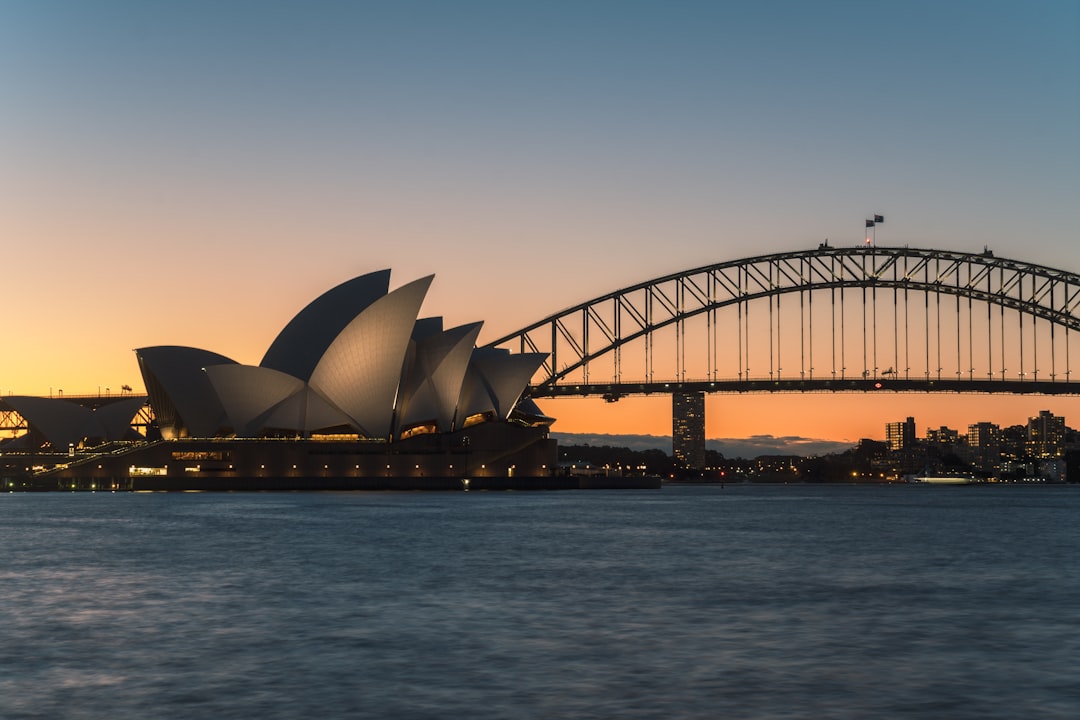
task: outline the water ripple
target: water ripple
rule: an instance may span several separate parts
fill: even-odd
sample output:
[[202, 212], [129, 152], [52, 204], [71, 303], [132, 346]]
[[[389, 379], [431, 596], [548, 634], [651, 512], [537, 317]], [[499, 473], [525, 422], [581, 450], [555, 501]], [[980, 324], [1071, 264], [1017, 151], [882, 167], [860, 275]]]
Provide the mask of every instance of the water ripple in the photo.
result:
[[0, 601], [0, 718], [509, 718], [1073, 718], [1080, 715], [1074, 665], [1080, 654], [1080, 579], [1073, 568], [1080, 553], [1080, 490], [1072, 487], [1017, 488], [727, 487], [640, 492], [405, 494], [0, 495]]

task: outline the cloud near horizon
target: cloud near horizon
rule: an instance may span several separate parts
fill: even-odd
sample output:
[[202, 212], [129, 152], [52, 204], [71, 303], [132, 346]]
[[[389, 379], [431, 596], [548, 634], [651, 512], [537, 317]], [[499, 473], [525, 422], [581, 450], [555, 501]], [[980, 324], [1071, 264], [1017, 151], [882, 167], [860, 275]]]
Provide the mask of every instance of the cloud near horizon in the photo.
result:
[[[730, 458], [752, 458], [764, 455], [791, 455], [810, 456], [842, 452], [851, 448], [856, 443], [792, 436], [776, 436], [765, 434], [751, 436], [747, 438], [721, 438], [707, 439], [706, 444], [708, 449], [717, 451]], [[672, 440], [670, 436], [623, 434], [564, 433], [552, 432], [551, 436], [562, 444], [623, 447], [639, 451], [651, 449], [658, 449], [670, 454]]]

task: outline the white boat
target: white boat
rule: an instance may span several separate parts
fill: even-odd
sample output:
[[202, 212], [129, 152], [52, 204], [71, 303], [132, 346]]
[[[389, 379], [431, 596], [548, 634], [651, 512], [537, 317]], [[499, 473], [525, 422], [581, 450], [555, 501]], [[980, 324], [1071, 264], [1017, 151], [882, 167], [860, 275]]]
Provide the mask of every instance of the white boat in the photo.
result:
[[931, 474], [924, 472], [919, 474], [906, 476], [906, 481], [910, 483], [919, 483], [945, 485], [964, 485], [977, 483], [979, 480], [973, 476], [964, 474]]

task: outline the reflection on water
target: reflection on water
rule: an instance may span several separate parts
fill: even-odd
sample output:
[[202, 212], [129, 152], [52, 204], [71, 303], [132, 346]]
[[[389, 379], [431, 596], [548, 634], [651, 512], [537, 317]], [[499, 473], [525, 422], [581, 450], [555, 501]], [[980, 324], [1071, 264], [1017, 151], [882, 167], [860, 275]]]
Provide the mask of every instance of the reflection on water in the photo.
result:
[[0, 600], [0, 718], [294, 718], [298, 717], [503, 718], [821, 718], [1073, 718], [1080, 715], [1074, 665], [1080, 654], [1079, 487], [726, 487], [652, 491], [434, 494], [0, 495]]

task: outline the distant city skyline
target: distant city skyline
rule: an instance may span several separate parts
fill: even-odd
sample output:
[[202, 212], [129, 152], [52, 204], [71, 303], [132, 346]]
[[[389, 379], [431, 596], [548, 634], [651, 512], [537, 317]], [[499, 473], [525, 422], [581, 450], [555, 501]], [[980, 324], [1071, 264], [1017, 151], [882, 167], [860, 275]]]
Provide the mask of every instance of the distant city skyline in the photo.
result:
[[[81, 393], [138, 384], [134, 348], [170, 343], [215, 349], [242, 362], [257, 363], [279, 327], [319, 290], [365, 272], [393, 267], [393, 284], [436, 273], [427, 302], [452, 326], [485, 319], [480, 344], [605, 292], [671, 272], [755, 254], [863, 242], [864, 218], [885, 214], [876, 243], [996, 254], [1079, 272], [1074, 213], [1080, 193], [1080, 6], [1070, 0], [1011, 3], [958, 2], [705, 4], [697, 2], [486, 3], [151, 3], [6, 0], [0, 4], [0, 227], [6, 296], [0, 394]], [[1080, 412], [1076, 398], [750, 395], [706, 398], [707, 437], [788, 437], [853, 442], [908, 414], [953, 427], [965, 416], [1001, 423], [1043, 408], [1068, 418]], [[557, 432], [668, 434], [671, 424], [669, 398], [628, 398], [618, 401], [543, 401]]]
[[[707, 449], [720, 452], [726, 457], [752, 458], [763, 455], [790, 455], [809, 456], [839, 453], [852, 448], [864, 439], [887, 442], [887, 426], [896, 422], [903, 423], [906, 417], [881, 421], [880, 432], [850, 441], [839, 441], [793, 435], [762, 434], [743, 437], [723, 437], [707, 436], [706, 443]], [[575, 432], [562, 432], [555, 430], [551, 434], [564, 444], [625, 447], [635, 450], [657, 449], [672, 454], [672, 435], [651, 434]], [[943, 427], [957, 431], [962, 436], [966, 435], [970, 427], [984, 424], [989, 421], [973, 419], [961, 425], [955, 425], [921, 422], [917, 416], [911, 416], [915, 422], [915, 440], [920, 441], [925, 440], [928, 431], [938, 431]], [[1032, 419], [1038, 418], [1046, 409], [1040, 409], [1012, 422], [992, 424], [1002, 429], [1027, 426]], [[1054, 413], [1068, 428], [1069, 418], [1058, 416]]]

